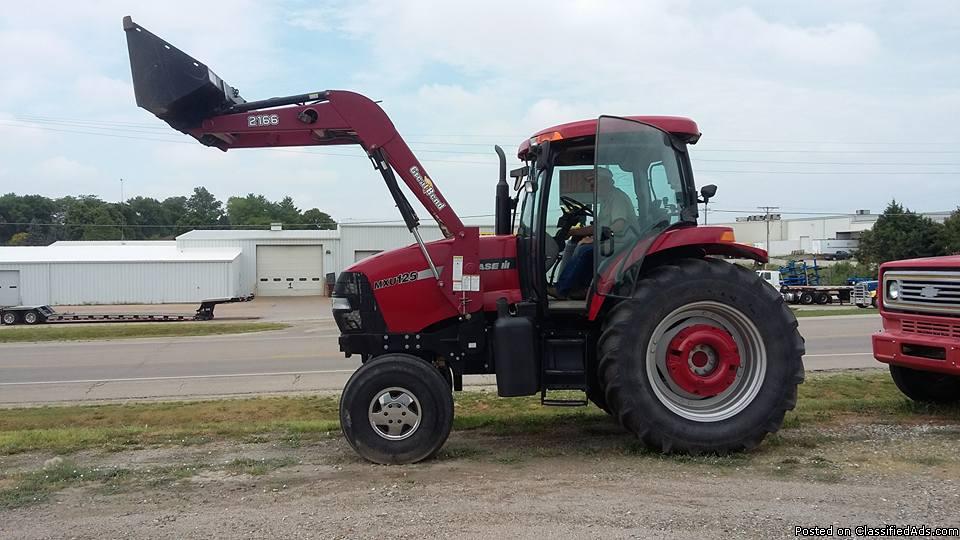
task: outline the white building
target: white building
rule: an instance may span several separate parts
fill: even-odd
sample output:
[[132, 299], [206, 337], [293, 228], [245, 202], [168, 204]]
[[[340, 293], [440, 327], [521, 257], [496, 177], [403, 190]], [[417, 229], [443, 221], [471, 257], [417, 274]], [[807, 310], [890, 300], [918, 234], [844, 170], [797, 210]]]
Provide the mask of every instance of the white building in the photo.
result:
[[[710, 223], [710, 225], [733, 227], [737, 241], [766, 249], [773, 255], [787, 255], [799, 253], [820, 254], [831, 254], [840, 251], [853, 252], [858, 246], [860, 237], [863, 231], [870, 230], [881, 215], [862, 211], [849, 215], [821, 216], [784, 219], [774, 219], [769, 222], [769, 250], [766, 245], [767, 231], [767, 223], [761, 219], [748, 221], [737, 221], [729, 223]], [[941, 223], [950, 216], [950, 212], [933, 212], [921, 214]]]
[[[355, 262], [380, 252], [413, 244], [415, 240], [403, 224], [348, 224], [333, 230], [196, 230], [179, 236], [175, 241], [64, 241], [45, 247], [0, 247], [0, 305], [35, 304], [64, 305], [90, 304], [191, 303], [210, 298], [240, 296], [252, 293], [261, 296], [326, 295], [328, 275], [335, 275]], [[442, 238], [438, 225], [425, 222], [419, 231], [425, 242]], [[492, 227], [481, 227], [482, 232], [490, 232]]]

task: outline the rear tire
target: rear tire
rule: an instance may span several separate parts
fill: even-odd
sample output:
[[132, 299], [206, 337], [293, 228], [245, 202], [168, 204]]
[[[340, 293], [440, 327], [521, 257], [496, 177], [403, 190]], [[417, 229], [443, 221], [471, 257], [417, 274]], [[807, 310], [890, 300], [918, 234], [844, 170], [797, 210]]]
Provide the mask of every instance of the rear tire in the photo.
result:
[[24, 324], [30, 325], [34, 325], [40, 322], [40, 318], [39, 314], [35, 311], [31, 310], [24, 313], [22, 317]]
[[[600, 375], [608, 403], [622, 425], [649, 446], [664, 452], [721, 453], [751, 449], [780, 427], [786, 412], [795, 407], [798, 385], [805, 379], [802, 358], [804, 347], [796, 319], [780, 295], [749, 270], [718, 260], [688, 259], [654, 268], [640, 280], [633, 297], [617, 304], [607, 315], [598, 345]], [[699, 387], [696, 377], [677, 375], [679, 365], [708, 379], [716, 373], [724, 376]], [[704, 348], [711, 341], [720, 344], [718, 349]], [[729, 362], [731, 349], [739, 364]], [[685, 347], [687, 357], [680, 354]]]
[[7, 325], [16, 325], [18, 320], [16, 312], [4, 312], [2, 318], [2, 324]]
[[360, 456], [369, 461], [381, 464], [410, 464], [432, 457], [443, 445], [451, 430], [454, 412], [451, 386], [437, 368], [416, 357], [403, 354], [388, 354], [373, 359], [362, 365], [351, 377], [345, 387], [340, 400], [340, 420], [343, 433], [348, 442]]
[[802, 292], [799, 297], [800, 304], [805, 305], [810, 305], [814, 303], [814, 295], [810, 292]]
[[917, 370], [890, 364], [889, 369], [894, 382], [900, 391], [912, 400], [919, 402], [944, 403], [952, 403], [960, 400], [960, 377], [941, 373]]
[[815, 294], [815, 303], [823, 305], [829, 303], [831, 298], [827, 293], [823, 292]]

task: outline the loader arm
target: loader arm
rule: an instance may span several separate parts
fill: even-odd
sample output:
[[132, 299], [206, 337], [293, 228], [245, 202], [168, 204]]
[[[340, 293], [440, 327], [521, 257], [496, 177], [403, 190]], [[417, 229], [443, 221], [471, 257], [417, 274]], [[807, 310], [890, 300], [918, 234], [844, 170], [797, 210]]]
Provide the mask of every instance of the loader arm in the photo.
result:
[[[270, 105], [286, 98], [281, 98], [241, 104], [228, 109], [223, 113], [204, 119], [198, 127], [183, 130], [204, 144], [221, 149], [302, 146], [359, 145], [368, 153], [378, 170], [377, 155], [392, 168], [443, 229], [445, 236], [450, 237], [459, 234], [463, 229], [463, 224], [381, 107], [365, 96], [349, 91], [331, 90], [317, 93], [294, 96], [288, 99], [304, 98], [313, 100], [308, 104], [298, 104], [279, 107]], [[231, 112], [239, 108], [243, 112]]]
[[[137, 103], [178, 130], [194, 137], [203, 144], [221, 149], [303, 146], [358, 145], [365, 150], [390, 187], [393, 169], [437, 222], [447, 238], [461, 236], [465, 227], [381, 107], [367, 97], [353, 92], [334, 90], [248, 102], [202, 63], [161, 39], [136, 23], [128, 15], [122, 22], [126, 34]], [[396, 200], [407, 225], [412, 231], [419, 222], [405, 201]], [[391, 194], [397, 199], [399, 192], [391, 188]]]
[[[408, 228], [414, 236], [426, 263], [453, 314], [463, 315], [481, 310], [483, 305], [479, 284], [479, 227], [465, 226], [436, 186], [386, 114], [373, 100], [354, 92], [333, 90], [248, 102], [203, 63], [173, 46], [136, 23], [128, 16], [123, 19], [137, 104], [178, 130], [195, 138], [203, 144], [221, 149], [309, 146], [358, 145], [365, 150], [373, 165], [381, 174]], [[394, 171], [437, 222], [447, 240], [431, 247], [426, 245], [419, 234], [419, 220], [399, 186]], [[462, 286], [462, 276], [477, 277], [469, 288]], [[423, 267], [402, 269], [403, 275], [421, 271]]]

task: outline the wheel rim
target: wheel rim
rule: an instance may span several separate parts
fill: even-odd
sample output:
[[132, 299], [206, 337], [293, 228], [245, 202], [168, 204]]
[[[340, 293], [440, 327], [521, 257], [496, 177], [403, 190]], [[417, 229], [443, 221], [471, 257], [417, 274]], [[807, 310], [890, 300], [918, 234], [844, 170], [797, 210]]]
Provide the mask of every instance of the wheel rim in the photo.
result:
[[12, 325], [15, 321], [15, 317], [12, 313], [8, 313], [3, 315], [3, 321], [5, 324]]
[[646, 353], [646, 372], [654, 394], [667, 409], [684, 418], [700, 422], [718, 422], [736, 415], [751, 403], [761, 388], [767, 365], [767, 356], [761, 335], [755, 324], [744, 314], [731, 306], [711, 301], [701, 301], [682, 306], [671, 313], [655, 328]]
[[396, 441], [405, 439], [413, 435], [420, 426], [422, 409], [418, 400], [412, 392], [400, 387], [392, 387], [381, 391], [371, 400], [368, 411], [368, 417], [371, 425], [377, 434], [387, 440]]

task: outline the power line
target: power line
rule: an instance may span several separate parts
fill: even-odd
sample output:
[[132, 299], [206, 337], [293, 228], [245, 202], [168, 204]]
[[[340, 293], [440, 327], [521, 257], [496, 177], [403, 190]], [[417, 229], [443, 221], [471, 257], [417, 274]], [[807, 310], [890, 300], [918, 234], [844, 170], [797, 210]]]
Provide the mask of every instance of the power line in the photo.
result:
[[960, 171], [791, 171], [781, 170], [777, 171], [771, 170], [724, 170], [696, 169], [694, 173], [712, 173], [725, 174], [729, 173], [740, 174], [762, 174], [775, 175], [779, 174], [802, 175], [891, 175], [908, 176], [947, 175], [960, 176]]

